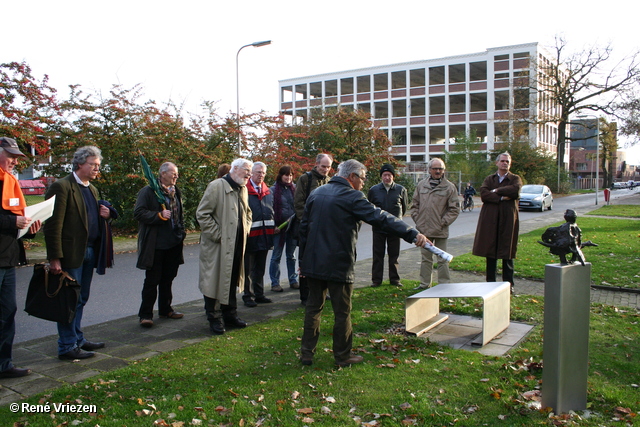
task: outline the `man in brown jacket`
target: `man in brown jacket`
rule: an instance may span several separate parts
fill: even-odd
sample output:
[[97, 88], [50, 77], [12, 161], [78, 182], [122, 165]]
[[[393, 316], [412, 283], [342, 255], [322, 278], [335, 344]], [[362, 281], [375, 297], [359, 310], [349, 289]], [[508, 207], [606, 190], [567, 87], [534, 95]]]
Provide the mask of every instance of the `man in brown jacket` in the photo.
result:
[[509, 172], [511, 161], [511, 155], [505, 152], [498, 156], [496, 162], [498, 171], [485, 179], [480, 189], [481, 199], [483, 203], [478, 222], [472, 254], [486, 258], [486, 282], [495, 282], [497, 273], [497, 259], [502, 259], [502, 279], [511, 283], [512, 293], [514, 284], [513, 278], [514, 266], [513, 260], [516, 256], [518, 233], [519, 233], [518, 200], [522, 182], [519, 176]]
[[[445, 165], [441, 159], [433, 157], [428, 164], [429, 175], [417, 184], [414, 194], [410, 213], [418, 231], [423, 234], [439, 248], [446, 251], [449, 234], [449, 227], [458, 217], [460, 210], [457, 187], [444, 177]], [[434, 254], [421, 247], [422, 259], [420, 274], [420, 285], [415, 289], [426, 289], [431, 287]], [[438, 283], [448, 283], [450, 279], [448, 262], [438, 258]]]

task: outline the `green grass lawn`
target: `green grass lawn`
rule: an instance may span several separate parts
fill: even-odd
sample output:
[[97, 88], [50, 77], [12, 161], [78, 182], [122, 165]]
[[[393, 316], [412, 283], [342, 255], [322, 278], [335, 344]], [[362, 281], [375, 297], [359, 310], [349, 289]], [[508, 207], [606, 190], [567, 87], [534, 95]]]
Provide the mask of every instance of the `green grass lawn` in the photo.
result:
[[[334, 368], [331, 350], [332, 311], [328, 303], [322, 323], [322, 334], [313, 366], [302, 366], [297, 359], [302, 331], [302, 308], [285, 316], [215, 337], [195, 345], [133, 364], [128, 367], [27, 399], [29, 403], [48, 402], [96, 405], [96, 414], [45, 414], [15, 415], [6, 410], [0, 411], [0, 425], [56, 426], [60, 425], [121, 426], [412, 426], [494, 426], [571, 425], [592, 426], [633, 424], [638, 405], [639, 366], [636, 356], [640, 351], [638, 312], [595, 305], [591, 311], [590, 363], [588, 391], [589, 413], [567, 417], [552, 417], [529, 396], [541, 387], [543, 297], [516, 296], [511, 299], [512, 319], [538, 325], [507, 357], [495, 357], [441, 346], [423, 339], [405, 336], [402, 327], [405, 299], [417, 283], [404, 281], [405, 289], [397, 290], [386, 286], [360, 289], [353, 292], [354, 350], [365, 357], [365, 363], [342, 369]], [[442, 310], [462, 314], [479, 315], [482, 305], [474, 299], [442, 302]], [[620, 422], [613, 421], [617, 416], [625, 419]]]
[[[598, 247], [589, 247], [582, 249], [587, 262], [592, 262], [592, 283], [598, 285], [617, 286], [636, 289], [640, 288], [640, 222], [636, 220], [584, 217], [579, 217], [577, 222], [582, 231], [582, 242], [590, 240], [599, 245]], [[559, 263], [559, 257], [550, 254], [547, 248], [537, 243], [546, 227], [519, 236], [517, 258], [515, 262], [516, 277], [544, 280], [544, 264]], [[485, 269], [485, 259], [471, 254], [466, 254], [455, 258], [451, 265], [452, 269], [478, 272], [483, 273]], [[626, 216], [640, 214], [640, 206], [626, 207], [621, 205], [606, 207], [613, 208], [614, 216], [623, 216], [622, 212], [627, 212]], [[563, 223], [559, 222], [551, 226], [557, 226]], [[604, 207], [597, 210], [603, 211]]]
[[634, 218], [640, 218], [640, 205], [605, 205], [600, 208], [593, 211], [589, 212], [589, 215], [616, 216]]

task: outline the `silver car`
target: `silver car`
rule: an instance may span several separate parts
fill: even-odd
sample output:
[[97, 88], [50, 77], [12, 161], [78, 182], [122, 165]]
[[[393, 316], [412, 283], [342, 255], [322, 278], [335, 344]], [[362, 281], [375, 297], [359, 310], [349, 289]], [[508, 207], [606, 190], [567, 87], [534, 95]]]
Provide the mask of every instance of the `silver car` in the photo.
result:
[[519, 209], [535, 209], [542, 212], [546, 209], [551, 210], [553, 206], [553, 198], [551, 190], [546, 185], [524, 185], [521, 190], [519, 202]]

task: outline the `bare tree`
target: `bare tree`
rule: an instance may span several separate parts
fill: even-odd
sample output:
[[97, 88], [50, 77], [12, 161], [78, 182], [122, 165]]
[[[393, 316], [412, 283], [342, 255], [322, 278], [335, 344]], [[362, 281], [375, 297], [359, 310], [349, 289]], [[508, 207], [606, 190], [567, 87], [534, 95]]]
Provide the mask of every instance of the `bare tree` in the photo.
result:
[[[622, 125], [620, 128], [621, 134], [630, 138], [625, 145], [630, 146], [637, 144], [640, 140], [640, 95], [638, 91], [635, 91], [628, 93], [627, 97], [618, 107], [619, 117], [622, 121]], [[638, 79], [636, 83], [640, 88], [640, 79]]]
[[572, 115], [589, 111], [617, 117], [618, 106], [623, 97], [636, 86], [640, 75], [640, 59], [638, 51], [613, 64], [611, 44], [604, 47], [591, 46], [572, 54], [566, 54], [567, 43], [562, 36], [556, 36], [555, 45], [552, 49], [552, 57], [549, 62], [538, 61], [538, 76], [532, 80], [539, 97], [548, 97], [556, 107], [537, 116], [537, 123], [556, 122], [558, 127], [558, 159], [563, 159], [565, 155], [565, 144], [569, 138], [566, 134], [567, 127], [571, 125], [570, 119]]

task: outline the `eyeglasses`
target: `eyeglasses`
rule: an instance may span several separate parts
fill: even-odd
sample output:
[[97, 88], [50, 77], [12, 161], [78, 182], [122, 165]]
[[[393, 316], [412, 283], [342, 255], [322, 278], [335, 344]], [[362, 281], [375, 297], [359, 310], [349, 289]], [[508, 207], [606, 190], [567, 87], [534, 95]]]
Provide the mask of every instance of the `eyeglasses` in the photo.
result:
[[353, 174], [356, 175], [361, 181], [365, 182], [367, 178], [366, 175], [362, 176], [363, 175]]
[[101, 166], [99, 163], [87, 163], [92, 169], [96, 169], [99, 170]]
[[438, 171], [442, 171], [445, 169], [443, 168], [430, 168], [431, 170]]

